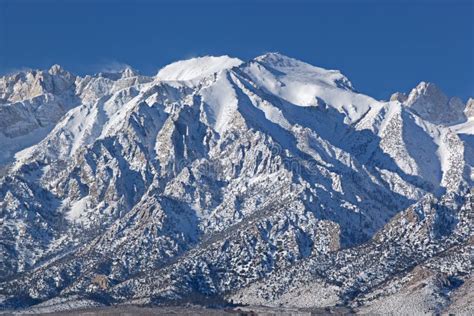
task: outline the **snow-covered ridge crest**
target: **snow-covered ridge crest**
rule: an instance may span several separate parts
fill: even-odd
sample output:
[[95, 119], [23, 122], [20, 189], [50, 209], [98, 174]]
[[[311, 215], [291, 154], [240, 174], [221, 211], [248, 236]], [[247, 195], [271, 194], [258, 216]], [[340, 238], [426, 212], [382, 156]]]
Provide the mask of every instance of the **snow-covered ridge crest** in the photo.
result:
[[156, 75], [156, 79], [166, 81], [184, 81], [200, 79], [215, 73], [241, 65], [243, 61], [237, 58], [233, 58], [228, 56], [221, 56], [217, 57], [213, 56], [203, 56], [175, 62], [168, 65], [159, 70], [158, 74]]
[[267, 53], [252, 60], [240, 66], [238, 69], [246, 77], [256, 85], [256, 89], [282, 99], [296, 106], [309, 107], [324, 107], [329, 106], [344, 114], [346, 123], [356, 122], [373, 106], [379, 105], [378, 101], [368, 96], [361, 94], [354, 90], [350, 81], [339, 70], [329, 70], [322, 68], [313, 66], [309, 64], [283, 55], [279, 53]]
[[341, 88], [353, 90], [352, 84], [347, 77], [342, 74], [339, 70], [331, 70], [317, 67], [302, 61], [289, 57], [277, 52], [270, 52], [254, 58], [254, 61], [291, 76], [295, 79], [299, 77], [300, 80], [313, 80], [318, 79], [323, 83]]

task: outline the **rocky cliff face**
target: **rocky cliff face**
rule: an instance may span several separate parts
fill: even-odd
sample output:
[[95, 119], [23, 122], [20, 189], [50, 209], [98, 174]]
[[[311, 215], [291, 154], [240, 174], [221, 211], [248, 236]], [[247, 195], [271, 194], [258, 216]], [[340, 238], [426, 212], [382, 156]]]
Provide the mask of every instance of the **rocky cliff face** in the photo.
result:
[[[338, 71], [326, 70], [273, 52], [245, 62], [229, 57], [203, 57], [170, 64], [153, 77], [140, 76], [130, 68], [121, 73], [76, 77], [54, 65], [48, 72], [28, 72], [0, 79], [1, 111], [10, 117], [0, 120], [4, 173], [0, 180], [1, 242], [0, 297], [3, 308], [64, 306], [133, 303], [164, 303], [190, 301], [231, 300], [247, 304], [287, 304], [303, 307], [328, 307], [340, 304], [361, 311], [376, 311], [377, 302], [388, 303], [388, 293], [396, 292], [402, 297], [409, 287], [426, 281], [430, 291], [416, 291], [409, 297], [426, 302], [426, 311], [442, 311], [451, 305], [450, 295], [469, 280], [472, 268], [468, 261], [472, 248], [472, 202], [474, 130], [468, 107], [456, 98], [448, 98], [432, 84], [422, 83], [407, 96], [399, 94], [386, 103], [356, 92], [347, 78]], [[439, 293], [439, 299], [428, 301], [426, 293]], [[420, 272], [427, 277], [412, 281]]]

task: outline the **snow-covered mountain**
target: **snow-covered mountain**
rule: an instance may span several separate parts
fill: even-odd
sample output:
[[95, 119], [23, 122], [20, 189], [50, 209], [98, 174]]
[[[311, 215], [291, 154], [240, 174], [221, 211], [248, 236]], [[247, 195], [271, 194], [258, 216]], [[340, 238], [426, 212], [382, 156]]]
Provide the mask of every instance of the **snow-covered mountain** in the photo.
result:
[[422, 82], [407, 94], [397, 92], [387, 101], [377, 100], [356, 91], [349, 80], [339, 71], [322, 69], [277, 53], [269, 53], [246, 62], [226, 56], [193, 58], [163, 67], [154, 78], [140, 75], [130, 67], [121, 72], [78, 77], [56, 65], [47, 71], [28, 71], [0, 78], [0, 239], [0, 305], [3, 309], [28, 308], [38, 311], [113, 304], [155, 304], [235, 302], [241, 304], [330, 309], [338, 305], [353, 311], [382, 313], [401, 309], [407, 301], [421, 313], [473, 311], [474, 305], [459, 293], [472, 292], [474, 204], [474, 102], [448, 97], [433, 84]]

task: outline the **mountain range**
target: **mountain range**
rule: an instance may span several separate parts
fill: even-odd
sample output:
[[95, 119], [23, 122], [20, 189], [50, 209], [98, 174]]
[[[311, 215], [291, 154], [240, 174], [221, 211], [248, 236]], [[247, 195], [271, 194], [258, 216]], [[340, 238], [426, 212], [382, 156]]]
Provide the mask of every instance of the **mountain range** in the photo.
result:
[[116, 73], [77, 76], [54, 64], [49, 70], [31, 70], [0, 77], [0, 309], [6, 311], [46, 312], [114, 305], [163, 305], [184, 304], [286, 307], [330, 312], [339, 308], [356, 313], [473, 313], [474, 207], [474, 101], [446, 96], [435, 84], [422, 82], [407, 93], [394, 93], [389, 100], [378, 100], [357, 91], [340, 71], [323, 69], [277, 53], [270, 53], [245, 61], [227, 56], [194, 58], [169, 64], [153, 76], [143, 76], [130, 67]]

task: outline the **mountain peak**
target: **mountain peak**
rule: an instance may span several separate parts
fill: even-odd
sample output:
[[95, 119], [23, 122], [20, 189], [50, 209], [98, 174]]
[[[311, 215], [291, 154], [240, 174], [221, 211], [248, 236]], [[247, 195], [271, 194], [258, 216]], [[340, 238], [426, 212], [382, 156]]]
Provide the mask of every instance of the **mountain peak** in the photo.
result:
[[48, 73], [52, 75], [56, 75], [68, 73], [58, 64], [54, 64], [49, 70]]
[[414, 104], [420, 98], [436, 100], [444, 104], [448, 102], [448, 98], [443, 92], [436, 84], [429, 82], [421, 81], [416, 87], [412, 89], [408, 95], [401, 92], [397, 92], [391, 95], [390, 101], [398, 101], [410, 106]]
[[335, 70], [327, 69], [315, 66], [303, 61], [289, 57], [277, 52], [270, 52], [253, 59], [253, 62], [262, 65], [271, 71], [274, 70], [278, 70], [273, 74], [280, 78], [282, 74], [289, 76], [292, 82], [296, 81], [301, 82], [312, 82], [319, 86], [331, 86], [354, 91], [353, 87], [349, 79], [342, 74], [339, 70]]
[[218, 72], [238, 66], [243, 63], [240, 59], [230, 57], [225, 55], [223, 56], [206, 56], [193, 58], [172, 63], [160, 69], [156, 77], [157, 79], [165, 81], [187, 81], [202, 78]]
[[416, 98], [420, 96], [423, 96], [433, 98], [439, 98], [443, 100], [443, 101], [446, 100], [446, 103], [448, 98], [436, 84], [429, 82], [422, 81], [409, 93], [409, 98]]
[[310, 65], [302, 61], [289, 57], [278, 52], [270, 52], [263, 55], [254, 58], [255, 61], [275, 67], [296, 67], [304, 65]]
[[264, 54], [256, 57], [254, 59], [258, 61], [271, 60], [285, 60], [283, 59], [291, 60], [295, 60], [295, 59], [285, 55], [278, 52], [268, 52]]
[[139, 72], [131, 67], [130, 66], [126, 66], [121, 72], [122, 76], [122, 78], [127, 78], [134, 77], [140, 74], [139, 73]]
[[458, 121], [463, 118], [464, 105], [460, 99], [456, 97], [450, 98], [436, 85], [433, 83], [422, 81], [414, 88], [410, 92], [407, 99], [403, 104], [412, 109], [419, 115], [425, 119], [437, 123], [444, 123]]

